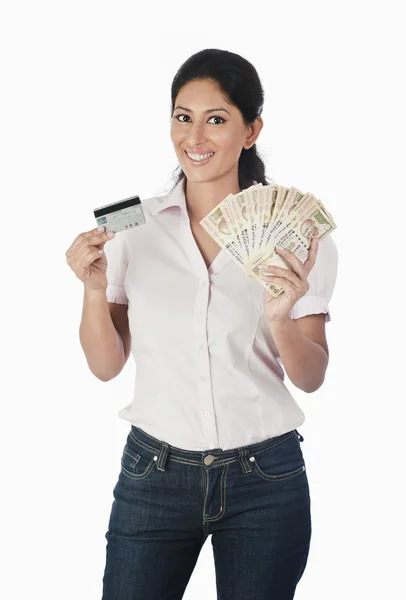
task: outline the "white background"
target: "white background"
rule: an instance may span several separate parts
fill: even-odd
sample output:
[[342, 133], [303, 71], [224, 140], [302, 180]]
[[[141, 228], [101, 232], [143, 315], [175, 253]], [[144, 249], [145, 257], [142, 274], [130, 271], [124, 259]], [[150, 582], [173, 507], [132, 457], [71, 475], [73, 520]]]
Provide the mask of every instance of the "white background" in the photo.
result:
[[[66, 263], [65, 252], [78, 234], [94, 227], [93, 208], [138, 193], [142, 199], [166, 192], [177, 164], [170, 138], [170, 86], [177, 69], [191, 54], [210, 46], [237, 52], [255, 65], [265, 91], [264, 124], [257, 145], [267, 165], [267, 175], [277, 183], [315, 193], [333, 215], [338, 226], [333, 235], [339, 250], [339, 273], [327, 328], [330, 358], [326, 381], [316, 393], [308, 395], [286, 382], [307, 417], [300, 431], [311, 491], [313, 532], [308, 564], [295, 596], [299, 600], [400, 598], [403, 587], [405, 524], [404, 516], [405, 358], [404, 302], [405, 156], [404, 29], [400, 12], [402, 2], [350, 2], [176, 3], [140, 5], [134, 2], [14, 2], [1, 8], [1, 198], [4, 220], [0, 237], [2, 277], [1, 510], [2, 571], [0, 596], [8, 600], [32, 597], [56, 600], [101, 599], [107, 525], [129, 423], [118, 418], [117, 411], [131, 401], [136, 371], [132, 356], [119, 377], [105, 384], [92, 376], [78, 340], [84, 286]], [[214, 564], [210, 537], [204, 546], [184, 596], [185, 600], [216, 599]]]

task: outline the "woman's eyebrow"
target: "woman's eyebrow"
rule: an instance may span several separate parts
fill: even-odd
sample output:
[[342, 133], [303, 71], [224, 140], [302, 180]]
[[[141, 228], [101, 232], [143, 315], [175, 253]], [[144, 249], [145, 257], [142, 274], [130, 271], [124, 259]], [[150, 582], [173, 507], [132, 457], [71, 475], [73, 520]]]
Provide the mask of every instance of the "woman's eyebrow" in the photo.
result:
[[[202, 112], [206, 113], [223, 111], [228, 113], [231, 117], [231, 115], [226, 109], [222, 108], [215, 108], [211, 109], [208, 109]], [[191, 109], [180, 106], [176, 106], [173, 110], [180, 109], [184, 110], [188, 112], [193, 112]]]

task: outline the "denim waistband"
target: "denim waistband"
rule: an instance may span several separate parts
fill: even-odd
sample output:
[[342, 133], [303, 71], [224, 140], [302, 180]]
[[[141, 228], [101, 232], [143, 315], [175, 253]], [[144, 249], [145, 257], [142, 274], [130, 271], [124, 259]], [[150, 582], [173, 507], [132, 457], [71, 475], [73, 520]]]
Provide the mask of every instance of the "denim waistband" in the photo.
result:
[[160, 455], [160, 463], [163, 460], [162, 455], [166, 456], [169, 452], [175, 458], [184, 459], [196, 464], [200, 464], [203, 458], [209, 455], [224, 460], [243, 458], [254, 454], [278, 444], [287, 438], [297, 434], [299, 441], [305, 440], [296, 429], [287, 432], [278, 436], [273, 437], [257, 443], [228, 450], [214, 449], [199, 451], [187, 450], [176, 447], [154, 437], [132, 424], [131, 427], [130, 435], [137, 440], [144, 446]]

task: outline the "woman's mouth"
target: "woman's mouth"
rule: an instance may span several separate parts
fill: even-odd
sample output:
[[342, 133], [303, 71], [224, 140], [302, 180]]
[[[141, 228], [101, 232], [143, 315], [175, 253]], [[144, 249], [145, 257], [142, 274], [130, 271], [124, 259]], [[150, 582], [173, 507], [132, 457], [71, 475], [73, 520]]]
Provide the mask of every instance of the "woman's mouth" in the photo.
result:
[[208, 163], [210, 159], [215, 153], [213, 152], [201, 155], [193, 154], [189, 154], [185, 149], [185, 153], [194, 165], [203, 165]]

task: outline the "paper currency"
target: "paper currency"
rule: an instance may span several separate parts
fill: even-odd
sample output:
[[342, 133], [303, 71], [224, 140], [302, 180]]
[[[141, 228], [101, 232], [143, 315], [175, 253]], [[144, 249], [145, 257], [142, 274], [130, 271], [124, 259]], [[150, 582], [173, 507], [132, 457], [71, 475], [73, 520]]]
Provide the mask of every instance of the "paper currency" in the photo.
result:
[[216, 207], [200, 221], [201, 225], [244, 271], [247, 277], [261, 284], [275, 298], [284, 292], [283, 287], [264, 280], [259, 265], [274, 265], [291, 269], [291, 265], [275, 252], [275, 246], [289, 250], [303, 263], [307, 257], [314, 227], [317, 229], [318, 240], [322, 240], [336, 229], [336, 225], [331, 214], [327, 210], [322, 202], [310, 193], [304, 193], [295, 187], [287, 188], [277, 184], [267, 185], [257, 184], [234, 195], [230, 194]]

